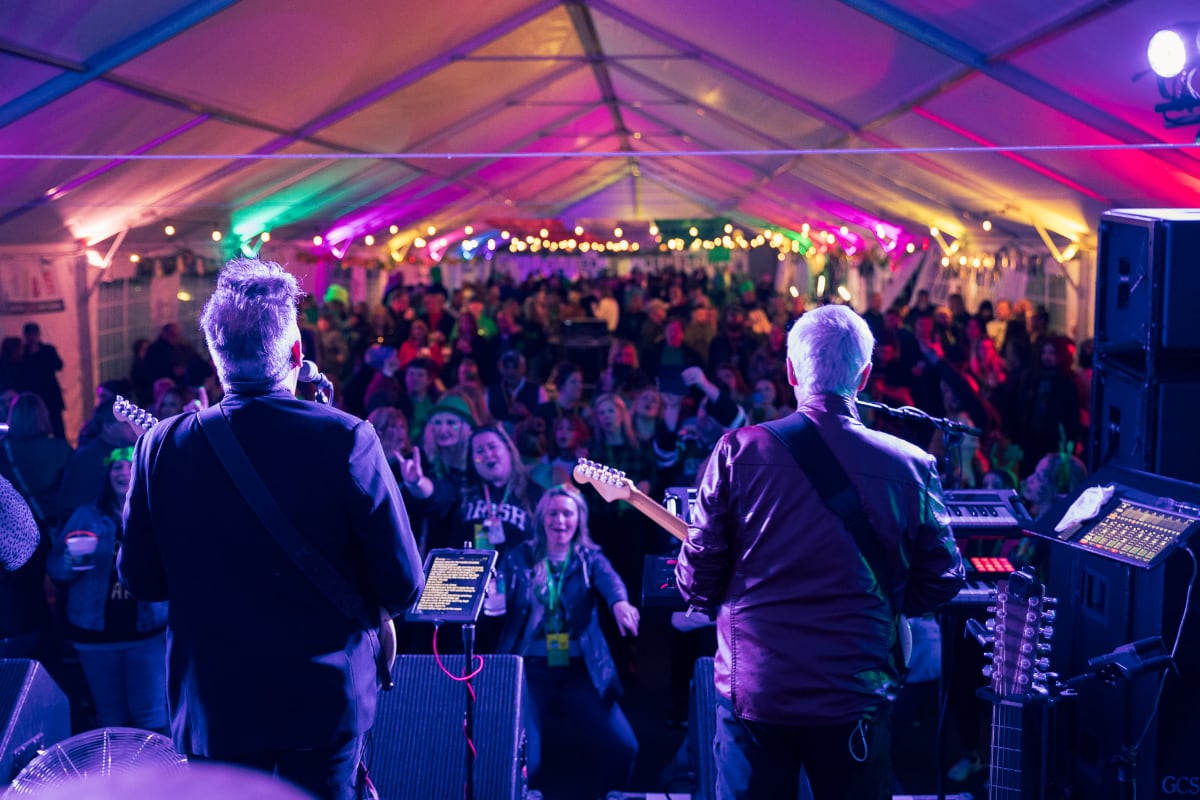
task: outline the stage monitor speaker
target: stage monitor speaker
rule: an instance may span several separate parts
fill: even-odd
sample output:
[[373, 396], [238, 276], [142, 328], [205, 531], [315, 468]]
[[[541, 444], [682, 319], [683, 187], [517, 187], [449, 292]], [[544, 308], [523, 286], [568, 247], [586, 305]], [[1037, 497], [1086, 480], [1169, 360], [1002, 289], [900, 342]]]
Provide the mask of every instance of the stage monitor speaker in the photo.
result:
[[716, 692], [714, 682], [714, 660], [711, 656], [697, 659], [694, 666], [690, 698], [688, 738], [696, 775], [695, 800], [711, 800], [715, 797], [716, 769], [713, 748], [716, 720]]
[[[1098, 679], [1077, 688], [1078, 697], [1057, 704], [1057, 768], [1080, 798], [1099, 800], [1156, 798], [1200, 793], [1200, 770], [1196, 755], [1196, 732], [1200, 727], [1200, 630], [1194, 608], [1183, 618], [1194, 564], [1182, 548], [1154, 569], [1145, 569], [1073, 548], [1057, 547], [1050, 551], [1047, 588], [1058, 600], [1053, 648], [1049, 655], [1051, 666], [1064, 680], [1089, 672], [1088, 661], [1130, 643], [1160, 635], [1169, 651], [1180, 634], [1175, 659], [1176, 670], [1168, 670], [1164, 681], [1156, 671], [1116, 680], [1110, 685]], [[1139, 745], [1133, 769], [1121, 766], [1124, 756], [1134, 744]]]
[[[462, 800], [464, 789], [467, 744], [463, 727], [468, 692], [462, 682], [452, 680], [438, 666], [434, 656], [400, 655], [393, 670], [395, 689], [381, 693], [369, 754], [370, 775], [382, 799], [421, 798], [428, 800]], [[476, 696], [473, 718], [473, 740], [477, 753], [474, 769], [474, 796], [480, 800], [518, 800], [523, 792], [523, 747], [524, 729], [521, 700], [524, 689], [523, 663], [519, 656], [486, 655], [481, 673], [472, 681]], [[453, 675], [462, 675], [463, 656], [443, 656], [442, 662]]]
[[[713, 744], [716, 731], [716, 711], [717, 695], [714, 682], [714, 660], [711, 656], [697, 659], [694, 666], [690, 698], [688, 740], [689, 758], [695, 769], [695, 793], [691, 796], [696, 800], [713, 800], [716, 796], [716, 765]], [[802, 771], [796, 800], [814, 800], [807, 780]]]
[[0, 659], [0, 781], [5, 786], [41, 749], [70, 737], [70, 710], [67, 698], [39, 662], [25, 659]]
[[1099, 254], [1096, 275], [1096, 350], [1123, 349], [1154, 351], [1200, 349], [1200, 328], [1193, 320], [1195, 298], [1200, 294], [1200, 210], [1166, 209], [1125, 209], [1105, 212], [1100, 219]]
[[1091, 435], [1092, 471], [1106, 463], [1200, 484], [1200, 430], [1194, 421], [1200, 405], [1200, 365], [1185, 366], [1172, 375], [1160, 366], [1156, 367], [1159, 377], [1153, 380], [1142, 372], [1125, 368], [1114, 360], [1104, 358], [1097, 362], [1093, 389]]

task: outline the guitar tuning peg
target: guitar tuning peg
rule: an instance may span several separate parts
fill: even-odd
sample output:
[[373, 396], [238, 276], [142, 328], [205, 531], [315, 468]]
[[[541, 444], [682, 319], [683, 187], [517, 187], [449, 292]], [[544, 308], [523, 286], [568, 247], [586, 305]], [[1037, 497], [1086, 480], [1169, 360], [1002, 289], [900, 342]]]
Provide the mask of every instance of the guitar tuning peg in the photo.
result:
[[1043, 598], [1043, 605], [1046, 606], [1053, 605], [1057, 605], [1059, 601], [1057, 597], [1052, 597], [1048, 596]]
[[1053, 638], [1054, 633], [1054, 628], [1051, 626], [1047, 626], [1038, 629], [1041, 636], [1047, 639]]
[[1034, 666], [1041, 670], [1045, 670], [1049, 668], [1050, 662], [1048, 658], [1039, 658], [1034, 661]]
[[1052, 610], [1048, 610], [1041, 612], [1042, 621], [1048, 622], [1053, 622], [1056, 618], [1056, 611]]
[[1039, 642], [1035, 648], [1038, 653], [1047, 654], [1052, 651], [1052, 647], [1049, 643]]
[[994, 630], [997, 624], [995, 619], [988, 619], [985, 623], [985, 627], [989, 630]]
[[994, 667], [991, 665], [987, 665], [982, 668], [981, 672], [985, 677], [990, 678], [994, 675]]

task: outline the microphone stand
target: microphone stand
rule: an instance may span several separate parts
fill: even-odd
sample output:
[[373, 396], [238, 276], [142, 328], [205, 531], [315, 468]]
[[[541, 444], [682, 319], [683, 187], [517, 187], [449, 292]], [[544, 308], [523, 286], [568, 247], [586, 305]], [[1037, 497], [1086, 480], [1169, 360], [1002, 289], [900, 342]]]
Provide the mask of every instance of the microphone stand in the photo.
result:
[[860, 408], [866, 408], [899, 419], [924, 422], [932, 425], [942, 433], [943, 445], [943, 470], [947, 476], [946, 490], [953, 489], [957, 479], [952, 469], [954, 462], [954, 455], [967, 434], [980, 438], [984, 431], [969, 424], [948, 418], [932, 416], [921, 410], [910, 406], [894, 407], [879, 403], [859, 399], [855, 401]]
[[[947, 418], [935, 417], [911, 406], [897, 407], [859, 399], [857, 405], [898, 419], [929, 423], [942, 432], [943, 448], [943, 470], [947, 477], [946, 490], [955, 488], [957, 480], [952, 468], [961, 442], [966, 435], [982, 436], [983, 431], [965, 423]], [[953, 667], [953, 649], [948, 659], [942, 651], [937, 687], [939, 714], [935, 744], [936, 797], [941, 800], [946, 797], [943, 780], [944, 774], [944, 763], [942, 719], [947, 691], [944, 674]], [[951, 623], [944, 608], [937, 615], [939, 629], [945, 630]], [[949, 637], [943, 636], [941, 641], [946, 642]]]
[[464, 732], [467, 742], [465, 757], [466, 768], [465, 773], [464, 800], [474, 800], [475, 792], [474, 778], [475, 748], [473, 739], [474, 735], [474, 692], [471, 679], [468, 677], [473, 670], [473, 666], [475, 635], [475, 623], [470, 623], [462, 625], [462, 635], [464, 654], [464, 682], [466, 694], [466, 704], [464, 720]]

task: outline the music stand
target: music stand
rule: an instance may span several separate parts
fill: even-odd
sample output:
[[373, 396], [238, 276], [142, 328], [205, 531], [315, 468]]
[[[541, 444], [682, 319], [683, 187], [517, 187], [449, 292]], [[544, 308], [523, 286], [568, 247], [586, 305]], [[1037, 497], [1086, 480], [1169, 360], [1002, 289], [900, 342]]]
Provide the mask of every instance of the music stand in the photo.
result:
[[406, 614], [406, 620], [432, 623], [436, 626], [446, 623], [461, 624], [464, 649], [464, 673], [461, 679], [466, 688], [466, 703], [464, 721], [466, 747], [465, 758], [465, 799], [470, 800], [474, 798], [473, 695], [471, 680], [474, 651], [475, 623], [482, 609], [488, 581], [494, 570], [498, 557], [496, 550], [443, 548], [431, 550], [424, 563], [425, 586], [420, 596]]

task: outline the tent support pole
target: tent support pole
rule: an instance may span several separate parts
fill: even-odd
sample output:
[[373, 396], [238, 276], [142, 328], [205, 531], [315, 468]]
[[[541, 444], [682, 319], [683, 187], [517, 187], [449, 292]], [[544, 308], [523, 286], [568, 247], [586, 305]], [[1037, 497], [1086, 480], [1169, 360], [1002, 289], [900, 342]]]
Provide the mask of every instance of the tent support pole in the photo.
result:
[[93, 345], [90, 304], [92, 295], [98, 283], [90, 285], [88, 280], [89, 264], [85, 252], [80, 252], [75, 259], [75, 295], [78, 341], [81, 414], [81, 420], [86, 421], [89, 409], [87, 407], [94, 396], [96, 374], [95, 355]]

